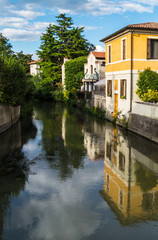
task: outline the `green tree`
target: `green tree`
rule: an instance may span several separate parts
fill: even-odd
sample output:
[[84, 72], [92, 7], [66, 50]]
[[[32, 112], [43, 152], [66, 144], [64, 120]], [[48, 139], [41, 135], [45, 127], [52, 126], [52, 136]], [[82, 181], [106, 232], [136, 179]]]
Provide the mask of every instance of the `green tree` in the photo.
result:
[[24, 67], [26, 71], [26, 73], [29, 73], [30, 71], [30, 66], [27, 64], [32, 61], [32, 54], [24, 54], [23, 51], [21, 51], [16, 53], [16, 57], [18, 60]]
[[27, 80], [24, 67], [20, 64], [14, 56], [10, 56], [9, 58], [3, 54], [4, 55], [0, 55], [0, 101], [9, 105], [14, 106], [21, 105], [21, 104], [24, 100], [25, 96], [27, 92]]
[[72, 18], [68, 16], [67, 18], [65, 14], [61, 14], [55, 18], [57, 18], [57, 25], [52, 25], [50, 24], [46, 31], [46, 33], [42, 34], [41, 39], [41, 44], [40, 49], [37, 53], [41, 60], [41, 69], [43, 73], [42, 76], [47, 86], [49, 86], [49, 92], [56, 88], [56, 83], [61, 81], [61, 66], [63, 62], [63, 57], [67, 57], [71, 59], [81, 56], [86, 55], [91, 51], [94, 50], [94, 45], [90, 44], [83, 36], [83, 28], [75, 28], [73, 25]]
[[0, 33], [0, 53], [4, 53], [8, 56], [12, 55], [13, 53], [12, 49], [12, 45], [9, 43], [9, 39], [8, 39], [1, 34], [3, 33]]
[[136, 92], [139, 97], [142, 101], [151, 102], [157, 102], [158, 100], [158, 73], [157, 73], [149, 68], [148, 68], [141, 72], [139, 74], [139, 78], [137, 84], [138, 88]]

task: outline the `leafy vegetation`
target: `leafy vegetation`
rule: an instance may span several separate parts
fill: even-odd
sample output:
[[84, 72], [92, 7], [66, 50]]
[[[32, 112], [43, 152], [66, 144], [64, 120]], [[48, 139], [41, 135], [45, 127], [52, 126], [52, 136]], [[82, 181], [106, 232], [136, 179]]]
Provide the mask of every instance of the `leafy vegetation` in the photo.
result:
[[27, 92], [27, 80], [25, 70], [23, 66], [12, 56], [8, 57], [3, 55], [0, 55], [0, 101], [9, 105], [16, 106], [21, 104], [22, 103]]
[[149, 102], [158, 102], [158, 73], [157, 73], [149, 68], [148, 68], [141, 72], [139, 74], [139, 78], [137, 84], [138, 88], [136, 92], [139, 97], [142, 101]]
[[[54, 91], [58, 90], [57, 83], [61, 82], [61, 65], [62, 67], [64, 57], [68, 57], [69, 59], [73, 59], [84, 55], [88, 55], [89, 52], [94, 49], [94, 45], [90, 44], [83, 36], [83, 28], [75, 28], [73, 25], [72, 18], [68, 16], [67, 18], [65, 14], [61, 14], [55, 18], [57, 18], [57, 24], [52, 25], [50, 24], [46, 31], [46, 33], [42, 34], [41, 39], [41, 44], [40, 49], [37, 53], [41, 60], [41, 72], [42, 70], [41, 83], [44, 88], [48, 88], [48, 92], [51, 93]], [[50, 93], [49, 97], [53, 96]]]

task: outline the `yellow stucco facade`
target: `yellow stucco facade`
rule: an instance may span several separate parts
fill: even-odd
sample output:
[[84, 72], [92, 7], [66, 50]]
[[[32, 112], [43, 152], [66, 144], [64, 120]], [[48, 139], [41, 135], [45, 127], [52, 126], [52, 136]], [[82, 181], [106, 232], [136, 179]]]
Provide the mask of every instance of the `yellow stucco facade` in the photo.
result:
[[[122, 119], [121, 115], [125, 117], [127, 122], [132, 109], [132, 103], [140, 101], [136, 93], [137, 87], [137, 83], [139, 76], [139, 71], [143, 71], [144, 69], [149, 68], [154, 71], [158, 71], [158, 54], [156, 51], [155, 45], [152, 45], [154, 40], [156, 40], [156, 44], [158, 44], [158, 29], [147, 29], [131, 27], [128, 26], [122, 29], [111, 35], [102, 40], [105, 44], [106, 66], [105, 64], [106, 90], [106, 115], [108, 119], [115, 118], [119, 115], [119, 118]], [[115, 83], [117, 80], [118, 86], [117, 90], [115, 87]]]
[[[152, 34], [145, 34], [139, 33], [141, 34], [131, 33], [127, 33], [123, 35], [118, 37], [114, 39], [108, 41], [105, 46], [106, 54], [106, 71], [107, 73], [111, 72], [120, 71], [131, 70], [131, 37], [133, 37], [133, 57], [132, 55], [133, 61], [133, 70], [144, 70], [144, 69], [149, 67], [153, 70], [158, 70], [158, 59], [150, 60], [147, 59], [147, 39], [158, 39], [158, 35]], [[122, 49], [122, 40], [126, 38], [126, 59], [122, 61], [122, 55], [121, 57]], [[111, 63], [108, 63], [108, 46], [111, 45]]]

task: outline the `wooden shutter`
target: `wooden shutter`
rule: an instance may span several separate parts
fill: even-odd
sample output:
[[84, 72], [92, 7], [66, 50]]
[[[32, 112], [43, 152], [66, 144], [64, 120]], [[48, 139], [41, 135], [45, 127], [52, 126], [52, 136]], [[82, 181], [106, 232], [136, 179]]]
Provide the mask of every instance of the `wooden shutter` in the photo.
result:
[[151, 57], [151, 39], [147, 39], [147, 59], [150, 59]]
[[120, 96], [121, 98], [124, 94], [124, 90], [123, 92], [124, 88], [124, 84], [123, 81], [125, 80], [121, 80], [120, 91]]
[[111, 63], [111, 45], [109, 45], [108, 48], [108, 62]]
[[122, 42], [122, 52], [123, 50], [122, 55], [124, 61], [126, 58], [126, 39], [123, 39]]
[[126, 100], [127, 94], [127, 80], [124, 80], [124, 94]]

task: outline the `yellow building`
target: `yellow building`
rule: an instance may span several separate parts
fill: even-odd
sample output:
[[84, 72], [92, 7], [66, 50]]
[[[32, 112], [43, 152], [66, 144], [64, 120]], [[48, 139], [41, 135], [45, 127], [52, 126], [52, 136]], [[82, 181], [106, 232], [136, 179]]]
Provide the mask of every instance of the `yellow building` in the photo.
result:
[[[123, 135], [120, 129], [113, 129], [108, 125], [105, 132], [105, 151], [104, 174], [104, 183], [103, 188], [100, 192], [102, 196], [116, 215], [121, 224], [126, 225], [132, 224], [149, 220], [158, 220], [158, 166], [156, 155], [150, 153], [153, 152], [158, 152], [158, 147], [155, 145], [151, 145], [151, 151], [146, 151], [146, 146], [148, 145], [148, 141], [145, 138], [141, 146], [137, 138], [134, 143], [133, 138], [128, 138]], [[145, 146], [143, 150], [143, 146]]]
[[110, 35], [101, 40], [101, 41], [105, 43], [106, 53], [106, 93], [106, 101], [107, 117], [115, 116], [119, 112], [124, 115], [128, 118], [129, 114], [132, 110], [132, 103], [139, 100], [135, 92], [137, 88], [136, 84], [138, 79], [139, 72], [149, 67], [153, 70], [158, 71], [158, 23], [148, 22], [150, 23], [146, 23], [129, 25]]

